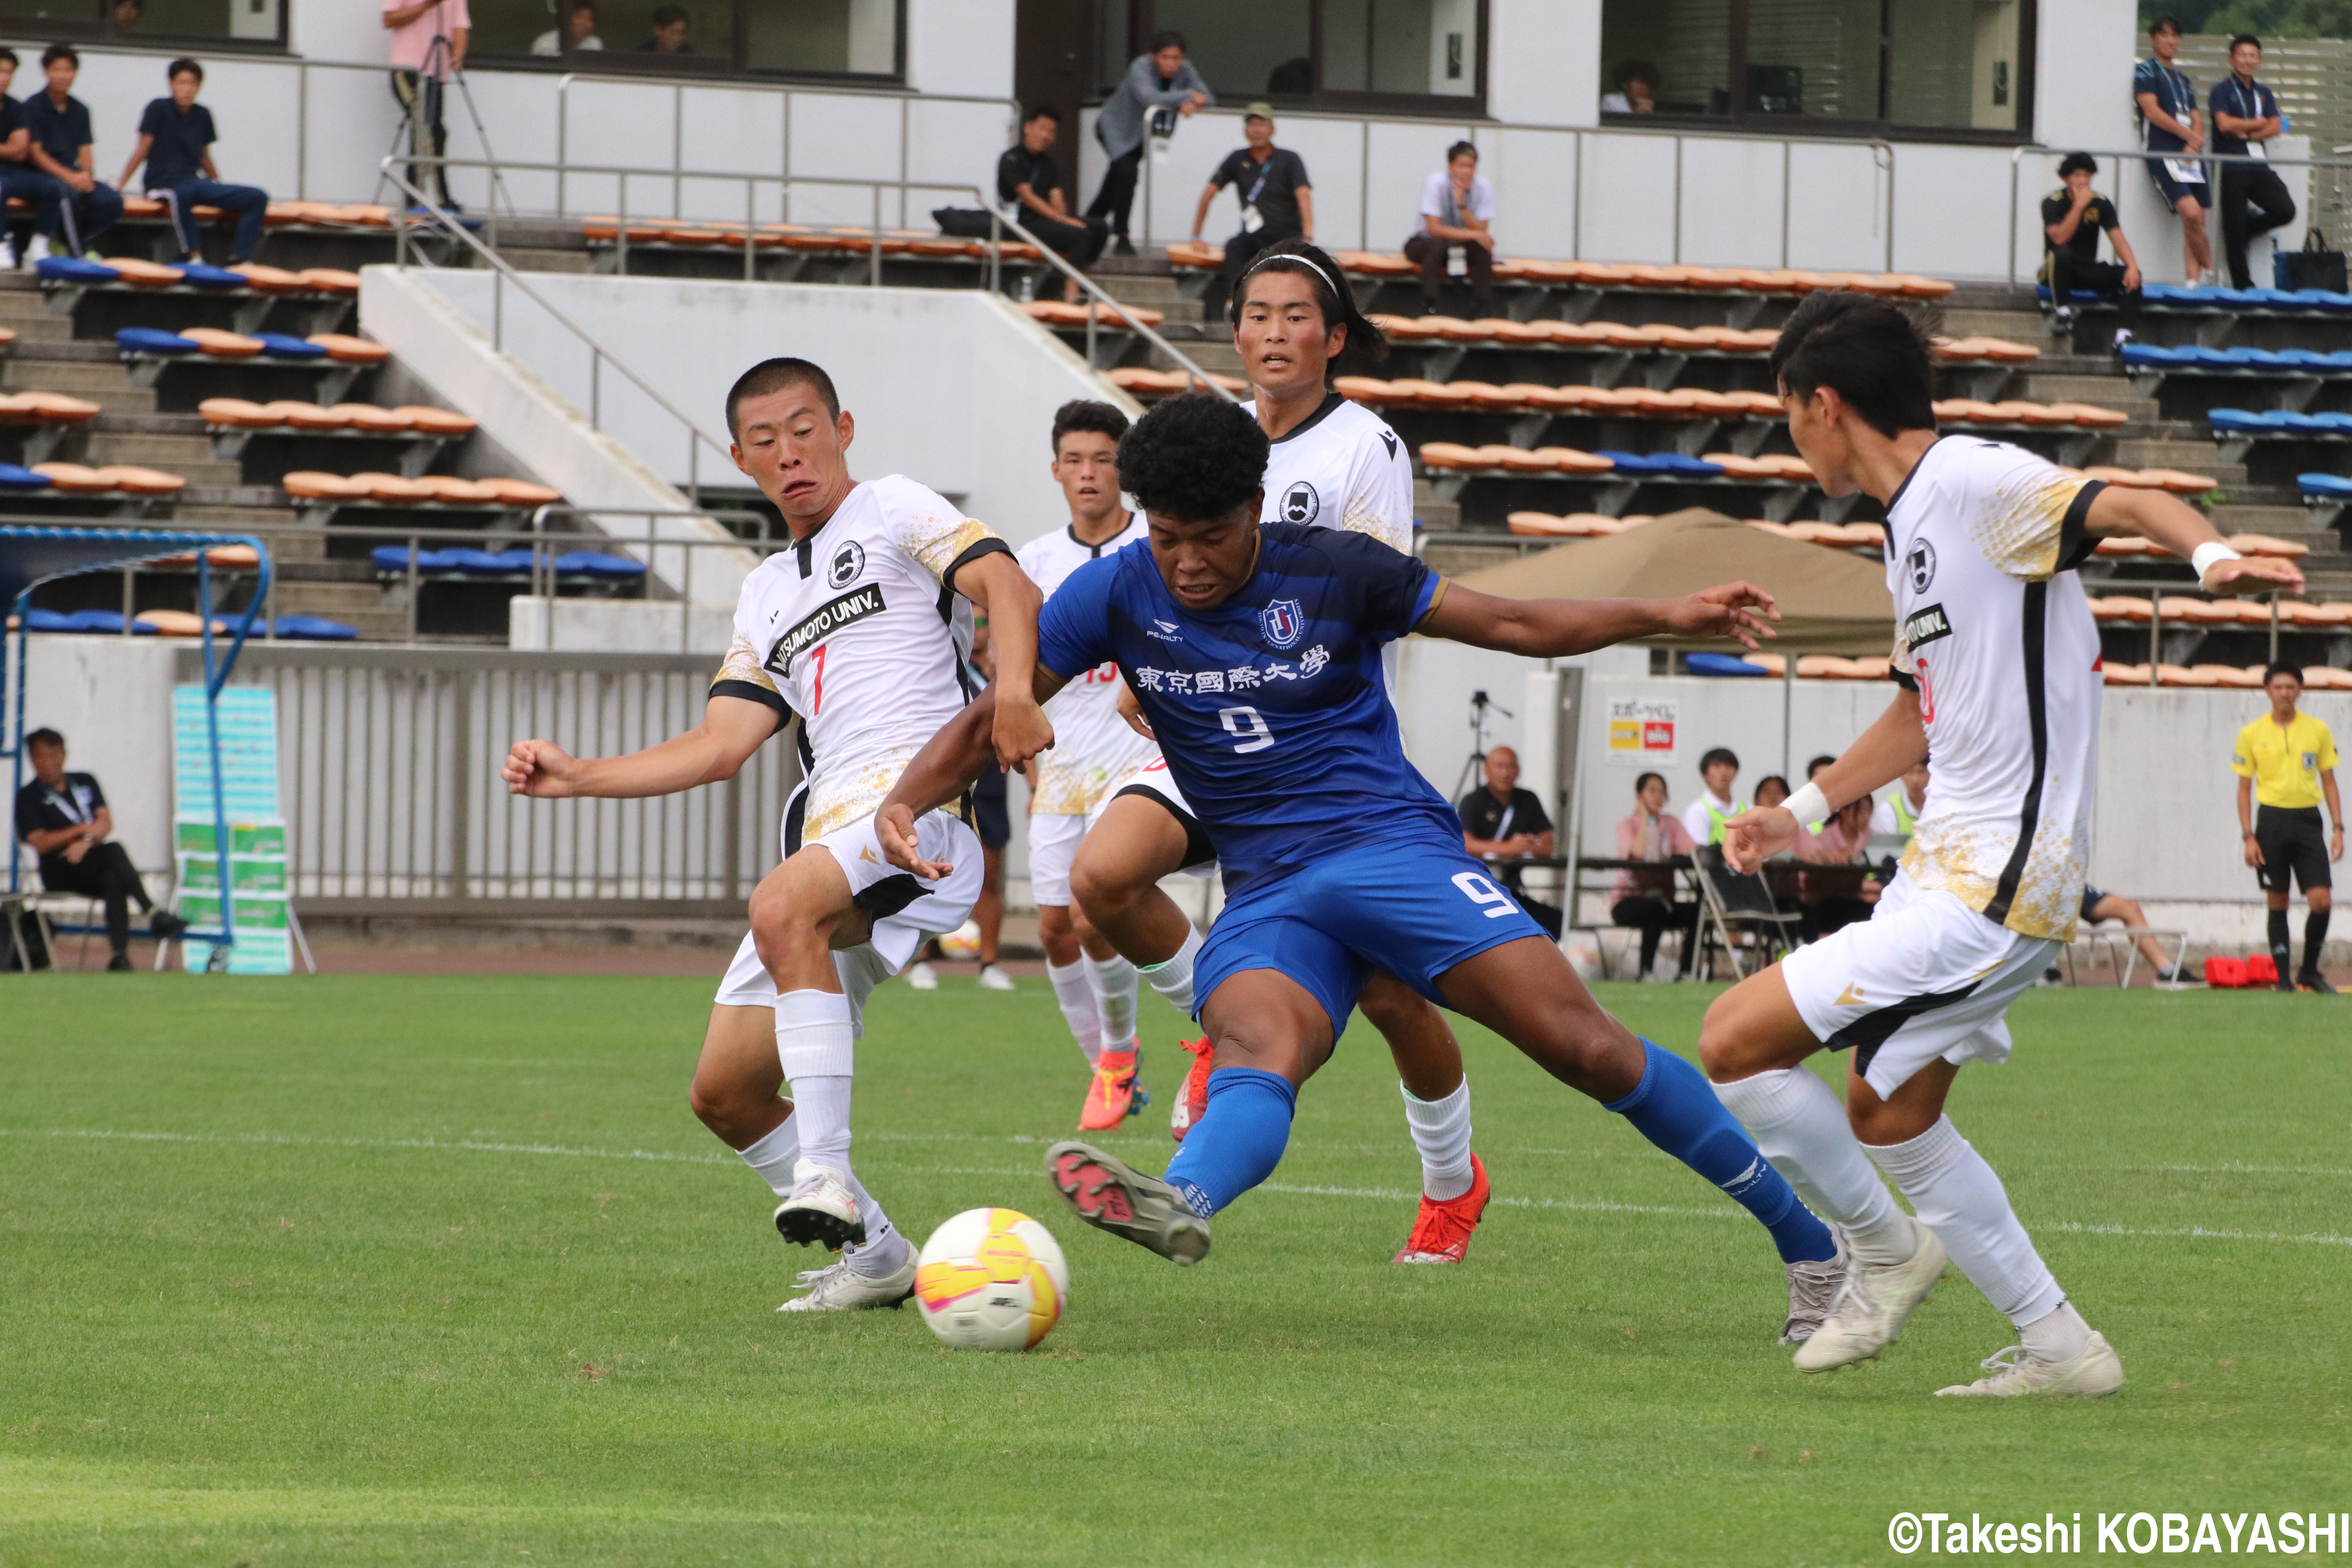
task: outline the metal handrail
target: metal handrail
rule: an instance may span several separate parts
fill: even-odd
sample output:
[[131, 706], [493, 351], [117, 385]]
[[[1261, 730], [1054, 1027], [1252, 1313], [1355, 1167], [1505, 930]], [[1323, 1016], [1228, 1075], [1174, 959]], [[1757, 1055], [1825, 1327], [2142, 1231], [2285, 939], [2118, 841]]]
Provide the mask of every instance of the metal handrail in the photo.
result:
[[[2011, 156], [2009, 217], [2010, 232], [2008, 280], [2013, 286], [2019, 284], [2018, 258], [2020, 179], [2022, 161], [2029, 155], [2062, 158], [2078, 153], [2111, 160], [2118, 193], [2126, 162], [2154, 160], [2319, 168], [2352, 168], [2352, 158], [2271, 156], [2266, 154], [2228, 154], [2204, 151], [2180, 159], [2171, 153], [2140, 147], [2123, 150], [2047, 146], [2028, 143], [2012, 149]], [[2352, 148], [2337, 148], [2338, 153], [2352, 152]]]
[[[494, 321], [502, 352], [502, 297], [495, 292], [509, 282], [592, 351], [590, 416], [591, 427], [601, 431], [601, 364], [609, 360], [631, 384], [684, 426], [688, 434], [688, 498], [697, 502], [699, 497], [698, 461], [702, 445], [731, 461], [730, 446], [711, 435], [526, 280], [523, 275], [394, 168], [404, 160], [389, 154], [379, 163], [380, 173], [411, 198], [411, 215], [421, 209], [429, 221], [466, 245], [491, 267], [499, 281], [494, 287]], [[406, 269], [411, 223], [395, 224], [395, 266]]]
[[[745, 281], [756, 280], [757, 195], [760, 186], [803, 184], [871, 190], [868, 285], [880, 287], [883, 237], [883, 192], [896, 189], [903, 199], [909, 191], [925, 191], [969, 197], [991, 216], [990, 267], [982, 273], [981, 289], [994, 293], [1001, 287], [1002, 232], [1007, 230], [1037, 251], [1039, 259], [1076, 284], [1102, 310], [1141, 336], [1204, 386], [1233, 401], [1234, 396], [1202, 368], [1060, 255], [977, 185], [954, 182], [753, 174], [711, 171], [673, 171], [677, 179], [740, 182], [746, 190], [743, 226]], [[394, 175], [395, 183], [428, 209], [432, 218], [494, 263], [503, 278], [515, 278], [527, 294], [593, 346], [594, 341], [520, 279], [521, 275], [446, 212], [429, 203], [406, 180]], [[627, 177], [664, 173], [611, 165], [589, 166], [569, 165], [572, 173], [618, 177], [616, 222], [619, 265], [625, 276], [628, 240]], [[551, 173], [567, 165], [459, 159], [386, 157], [382, 165], [388, 176], [394, 163], [419, 167], [500, 169], [511, 173]], [[503, 305], [494, 284], [493, 343], [503, 353]], [[397, 225], [397, 264], [405, 267], [407, 225]], [[488, 221], [496, 239], [496, 215]], [[642, 389], [645, 383], [622, 367]]]

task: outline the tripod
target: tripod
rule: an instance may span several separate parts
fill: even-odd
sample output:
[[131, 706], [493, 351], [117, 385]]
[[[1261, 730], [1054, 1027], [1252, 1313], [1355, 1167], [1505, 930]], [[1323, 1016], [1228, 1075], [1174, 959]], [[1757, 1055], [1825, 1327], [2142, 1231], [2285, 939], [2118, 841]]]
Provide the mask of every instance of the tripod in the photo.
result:
[[[406, 111], [387, 149], [387, 157], [399, 153], [404, 136], [408, 143], [410, 183], [422, 195], [427, 188], [427, 178], [437, 184], [444, 205], [453, 213], [460, 209], [449, 194], [446, 166], [438, 161], [446, 155], [446, 130], [443, 123], [443, 104], [447, 84], [442, 79], [445, 72], [457, 87], [486, 159], [490, 163], [491, 203], [494, 210], [502, 197], [509, 216], [517, 212], [510, 192], [506, 189], [481, 117], [461, 66], [455, 68], [452, 44], [442, 26], [442, 4], [435, 5], [436, 31], [423, 66], [416, 70], [415, 101], [401, 100]], [[420, 130], [434, 138], [429, 151], [418, 146]], [[387, 179], [381, 175], [374, 194], [381, 196]], [[420, 167], [420, 158], [436, 160]]]
[[1516, 717], [1511, 711], [1493, 703], [1486, 689], [1475, 690], [1470, 700], [1469, 725], [1473, 731], [1474, 746], [1458, 776], [1450, 799], [1457, 802], [1485, 783], [1484, 770], [1487, 750], [1487, 714], [1490, 707], [1506, 717]]

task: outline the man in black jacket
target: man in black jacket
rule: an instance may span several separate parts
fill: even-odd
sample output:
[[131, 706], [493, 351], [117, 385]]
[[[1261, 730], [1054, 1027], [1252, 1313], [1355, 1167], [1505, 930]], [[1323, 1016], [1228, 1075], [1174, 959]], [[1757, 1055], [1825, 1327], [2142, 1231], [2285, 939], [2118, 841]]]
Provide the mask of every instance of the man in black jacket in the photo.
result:
[[16, 836], [37, 852], [45, 890], [87, 895], [102, 900], [111, 953], [109, 971], [131, 970], [129, 904], [134, 902], [150, 914], [150, 931], [157, 940], [170, 940], [186, 930], [186, 922], [172, 913], [155, 910], [127, 852], [110, 838], [113, 824], [104, 795], [92, 774], [65, 771], [66, 743], [57, 731], [40, 728], [25, 736], [25, 748], [36, 777], [18, 792], [14, 806]]

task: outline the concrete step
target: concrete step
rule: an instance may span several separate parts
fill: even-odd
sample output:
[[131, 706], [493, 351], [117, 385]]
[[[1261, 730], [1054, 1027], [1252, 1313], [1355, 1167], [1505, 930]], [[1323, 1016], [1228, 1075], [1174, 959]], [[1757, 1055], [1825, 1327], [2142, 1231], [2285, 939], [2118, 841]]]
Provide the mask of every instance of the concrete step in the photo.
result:
[[2043, 318], [2038, 310], [1998, 310], [1949, 308], [1941, 312], [1941, 331], [1948, 337], [1990, 336], [2021, 342], [2041, 344], [2048, 336]]
[[562, 249], [522, 248], [509, 245], [500, 251], [501, 256], [519, 271], [566, 274], [587, 274], [592, 268], [592, 257], [584, 248]]
[[231, 504], [187, 500], [184, 499], [174, 510], [175, 521], [226, 526], [286, 528], [295, 524], [298, 513], [291, 508]]
[[[192, 476], [198, 468], [215, 468], [233, 477], [238, 471], [236, 464], [215, 459], [209, 438], [200, 436], [100, 430], [94, 431], [89, 437], [89, 450], [107, 454], [100, 461], [156, 466]], [[230, 482], [234, 480], [206, 479], [207, 483]]]
[[14, 356], [0, 362], [0, 386], [11, 391], [43, 391], [68, 395], [98, 402], [108, 414], [148, 414], [154, 411], [155, 395], [152, 387], [131, 387], [121, 363], [89, 363]]
[[1094, 279], [1112, 297], [1123, 303], [1174, 312], [1193, 303], [1181, 294], [1175, 279], [1171, 276], [1129, 276], [1113, 275]]
[[2221, 464], [2215, 462], [2215, 449], [2211, 442], [2189, 439], [2130, 437], [2116, 440], [2113, 463], [2126, 468], [2169, 467], [2212, 477], [2226, 489], [2242, 486], [2246, 478], [2243, 464]]
[[2072, 374], [2045, 374], [2036, 371], [2025, 375], [2023, 397], [2039, 402], [2084, 402], [2129, 412], [2135, 419], [2153, 421], [2160, 416], [2157, 401], [2136, 395], [2129, 381], [2123, 376]]

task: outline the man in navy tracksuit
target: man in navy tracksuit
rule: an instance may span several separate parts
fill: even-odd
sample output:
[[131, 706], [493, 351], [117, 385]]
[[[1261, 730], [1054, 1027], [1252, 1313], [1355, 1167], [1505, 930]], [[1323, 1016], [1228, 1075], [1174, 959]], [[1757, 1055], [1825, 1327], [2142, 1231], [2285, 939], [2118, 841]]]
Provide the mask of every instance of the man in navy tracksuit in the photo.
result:
[[[37, 233], [30, 247], [30, 257], [37, 261], [48, 254], [48, 235], [58, 227], [58, 209], [63, 198], [64, 188], [31, 163], [30, 134], [26, 128], [22, 105], [7, 93], [19, 63], [15, 50], [0, 46], [0, 205], [16, 198], [32, 203], [37, 214]], [[15, 271], [19, 263], [10, 231], [0, 225], [0, 271]]]
[[202, 237], [194, 211], [199, 205], [211, 205], [237, 216], [237, 226], [230, 246], [230, 265], [251, 261], [261, 237], [268, 196], [260, 188], [222, 184], [209, 148], [217, 139], [210, 110], [195, 101], [205, 76], [199, 62], [181, 58], [168, 67], [169, 96], [152, 100], [142, 113], [138, 142], [120, 182], [125, 189], [142, 162], [146, 164], [145, 191], [166, 205], [181, 255], [190, 261], [202, 260]]
[[69, 44], [53, 43], [44, 52], [42, 60], [47, 89], [24, 100], [23, 110], [33, 165], [64, 187], [53, 225], [42, 232], [68, 256], [81, 255], [121, 216], [122, 202], [118, 191], [96, 180], [92, 170], [94, 138], [89, 108], [70, 93], [79, 71], [79, 54]]

